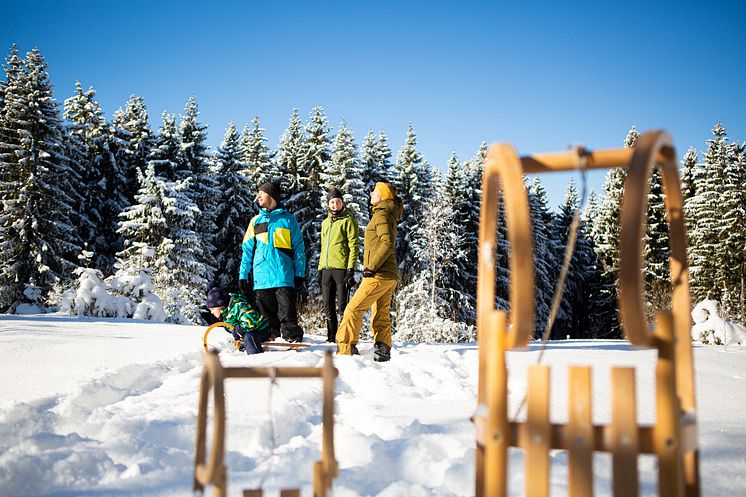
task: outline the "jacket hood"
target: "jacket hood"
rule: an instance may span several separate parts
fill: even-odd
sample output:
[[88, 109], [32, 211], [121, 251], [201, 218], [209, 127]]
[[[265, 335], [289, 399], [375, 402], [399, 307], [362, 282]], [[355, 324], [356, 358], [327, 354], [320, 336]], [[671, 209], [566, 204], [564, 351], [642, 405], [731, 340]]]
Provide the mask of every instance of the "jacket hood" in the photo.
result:
[[372, 211], [375, 212], [379, 210], [386, 210], [393, 218], [397, 222], [401, 220], [403, 212], [403, 203], [400, 197], [396, 196], [394, 199], [388, 200], [382, 200], [377, 204], [372, 207]]

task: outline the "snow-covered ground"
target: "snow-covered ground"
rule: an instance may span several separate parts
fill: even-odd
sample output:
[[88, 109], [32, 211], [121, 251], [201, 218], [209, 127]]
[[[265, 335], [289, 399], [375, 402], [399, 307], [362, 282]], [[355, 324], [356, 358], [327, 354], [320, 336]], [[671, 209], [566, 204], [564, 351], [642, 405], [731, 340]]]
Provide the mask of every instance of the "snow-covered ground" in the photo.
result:
[[[189, 496], [191, 491], [198, 386], [202, 365], [201, 328], [133, 321], [48, 315], [44, 316], [0, 316], [0, 494], [4, 497], [35, 496]], [[371, 345], [361, 343], [362, 356], [334, 358], [340, 374], [337, 384], [335, 442], [341, 473], [334, 486], [334, 496], [473, 496], [475, 432], [469, 418], [474, 412], [478, 354], [475, 344], [418, 345], [396, 343], [391, 363], [373, 363]], [[268, 380], [232, 380], [227, 380], [227, 458], [230, 496], [239, 496], [243, 488], [253, 488], [267, 475], [265, 486], [273, 497], [281, 487], [303, 487], [303, 496], [311, 496], [311, 463], [319, 458], [321, 413], [320, 380], [281, 380], [273, 387], [270, 406]], [[703, 492], [704, 496], [746, 496], [746, 349], [695, 345]], [[655, 351], [635, 350], [622, 341], [571, 341], [550, 343], [543, 362], [552, 366], [552, 416], [557, 422], [566, 418], [566, 364], [593, 365], [594, 417], [597, 422], [609, 421], [609, 365], [632, 365], [638, 367], [638, 418], [645, 423], [654, 421], [653, 382]], [[251, 357], [225, 349], [220, 355], [224, 365], [320, 366], [325, 348], [321, 337], [309, 337], [318, 345], [299, 353], [279, 351]], [[538, 345], [528, 350], [509, 354], [511, 413], [517, 408], [525, 391], [525, 368], [536, 361]], [[596, 455], [596, 495], [610, 495], [609, 456]], [[559, 452], [552, 457], [552, 495], [564, 495], [565, 456]], [[522, 495], [523, 475], [520, 450], [511, 454], [512, 495]], [[655, 462], [651, 457], [642, 457], [643, 495], [655, 493]], [[219, 344], [229, 336], [218, 329], [211, 333], [211, 343]], [[275, 442], [271, 440], [270, 411], [274, 420]]]

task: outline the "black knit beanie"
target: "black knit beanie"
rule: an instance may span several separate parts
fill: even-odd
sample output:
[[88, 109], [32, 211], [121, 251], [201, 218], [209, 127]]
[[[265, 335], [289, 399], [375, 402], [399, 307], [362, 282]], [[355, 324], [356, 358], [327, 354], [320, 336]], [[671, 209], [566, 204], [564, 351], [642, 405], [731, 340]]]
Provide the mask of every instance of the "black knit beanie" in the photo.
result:
[[338, 189], [337, 188], [333, 188], [329, 190], [329, 191], [326, 198], [327, 203], [334, 198], [338, 198], [344, 200], [342, 192]]
[[282, 198], [282, 194], [280, 184], [274, 181], [264, 182], [259, 188], [259, 191], [263, 191], [270, 196], [279, 204]]
[[210, 287], [207, 294], [206, 303], [206, 307], [210, 309], [218, 307], [223, 307], [227, 306], [228, 302], [228, 295], [226, 291], [222, 288], [218, 286], [211, 282]]

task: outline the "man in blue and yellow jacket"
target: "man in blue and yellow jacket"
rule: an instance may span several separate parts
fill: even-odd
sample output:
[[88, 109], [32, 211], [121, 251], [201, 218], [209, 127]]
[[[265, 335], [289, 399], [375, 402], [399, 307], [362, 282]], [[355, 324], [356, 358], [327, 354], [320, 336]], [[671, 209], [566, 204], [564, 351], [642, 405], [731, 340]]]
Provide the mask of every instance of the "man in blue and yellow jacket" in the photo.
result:
[[[262, 314], [267, 318], [274, 335], [280, 334], [283, 338], [291, 342], [301, 342], [303, 337], [303, 330], [298, 324], [296, 304], [296, 290], [302, 287], [306, 269], [305, 247], [299, 225], [294, 216], [281, 207], [281, 188], [276, 182], [268, 182], [261, 185], [257, 197], [260, 213], [250, 221], [242, 245], [243, 254], [239, 274], [239, 288], [246, 295], [254, 293], [257, 306]], [[253, 276], [253, 289], [249, 282], [249, 275]]]

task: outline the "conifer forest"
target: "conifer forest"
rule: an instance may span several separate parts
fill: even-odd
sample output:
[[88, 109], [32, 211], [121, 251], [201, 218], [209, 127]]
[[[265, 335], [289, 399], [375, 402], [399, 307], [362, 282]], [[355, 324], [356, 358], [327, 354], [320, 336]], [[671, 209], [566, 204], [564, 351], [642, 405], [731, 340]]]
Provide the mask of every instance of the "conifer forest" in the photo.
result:
[[[197, 99], [191, 96], [178, 115], [165, 112], [157, 120], [150, 116], [143, 97], [134, 95], [107, 120], [92, 88], [78, 82], [74, 88], [53, 88], [42, 53], [36, 48], [23, 55], [14, 44], [3, 61], [4, 78], [0, 80], [0, 312], [13, 313], [24, 309], [63, 310], [80, 285], [96, 285], [123, 304], [119, 316], [133, 316], [128, 303], [157, 302], [163, 311], [137, 316], [187, 324], [202, 324], [201, 312], [208, 284], [212, 279], [229, 288], [236, 288], [244, 231], [258, 208], [254, 202], [258, 185], [270, 179], [281, 180], [285, 208], [297, 217], [305, 242], [308, 266], [300, 313], [306, 324], [322, 326], [321, 307], [316, 275], [321, 223], [327, 213], [324, 195], [333, 186], [345, 192], [345, 202], [364, 228], [369, 217], [369, 194], [378, 180], [394, 184], [405, 206], [396, 241], [401, 280], [393, 304], [395, 340], [456, 342], [474, 340], [480, 189], [487, 143], [464, 159], [453, 154], [447, 164], [431, 165], [418, 150], [414, 126], [393, 145], [383, 131], [371, 129], [358, 135], [343, 120], [334, 127], [321, 107], [291, 111], [288, 124], [276, 147], [269, 145], [259, 116], [242, 123], [227, 123], [221, 144], [215, 151], [207, 146], [207, 126], [200, 121]], [[562, 204], [552, 207], [539, 177], [527, 177], [535, 246], [537, 337], [544, 331], [574, 212], [582, 208], [580, 227], [551, 338], [621, 338], [617, 307], [620, 199], [624, 190], [625, 169], [608, 172], [601, 191], [588, 191], [582, 183], [569, 181]], [[688, 233], [692, 303], [714, 298], [731, 319], [746, 323], [746, 143], [728, 135], [724, 123], [700, 123], [711, 130], [700, 144], [677, 143]], [[644, 252], [644, 280], [650, 316], [669, 305], [668, 237], [661, 180], [656, 171], [650, 182]], [[497, 262], [497, 306], [506, 307], [509, 293], [509, 244], [500, 232]], [[619, 143], [633, 148], [639, 131], [630, 122], [631, 130], [620, 130]]]

